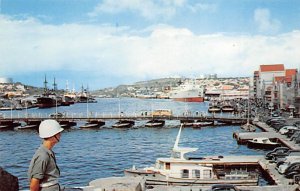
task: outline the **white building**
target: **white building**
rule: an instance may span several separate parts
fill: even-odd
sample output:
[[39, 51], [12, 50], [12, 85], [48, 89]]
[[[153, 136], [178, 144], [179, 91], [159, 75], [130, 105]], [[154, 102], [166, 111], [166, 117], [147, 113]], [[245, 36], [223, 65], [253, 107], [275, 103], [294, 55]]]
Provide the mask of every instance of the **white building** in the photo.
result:
[[253, 85], [254, 95], [256, 98], [260, 98], [264, 100], [266, 104], [271, 104], [275, 106], [275, 108], [282, 109], [286, 109], [290, 105], [294, 104], [296, 95], [294, 86], [296, 78], [298, 72], [297, 69], [285, 69], [283, 64], [275, 64], [273, 65], [260, 65], [259, 71], [255, 71], [254, 74]]
[[1, 84], [6, 83], [13, 83], [13, 82], [12, 78], [0, 77], [0, 84], [3, 83]]

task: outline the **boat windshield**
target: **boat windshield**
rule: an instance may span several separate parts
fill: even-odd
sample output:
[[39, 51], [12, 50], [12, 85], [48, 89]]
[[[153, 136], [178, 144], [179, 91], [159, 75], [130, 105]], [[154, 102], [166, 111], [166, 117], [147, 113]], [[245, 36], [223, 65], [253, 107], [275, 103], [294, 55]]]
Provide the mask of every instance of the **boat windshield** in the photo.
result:
[[174, 158], [178, 158], [179, 159], [181, 157], [180, 152], [174, 152], [174, 150], [171, 154], [171, 157]]

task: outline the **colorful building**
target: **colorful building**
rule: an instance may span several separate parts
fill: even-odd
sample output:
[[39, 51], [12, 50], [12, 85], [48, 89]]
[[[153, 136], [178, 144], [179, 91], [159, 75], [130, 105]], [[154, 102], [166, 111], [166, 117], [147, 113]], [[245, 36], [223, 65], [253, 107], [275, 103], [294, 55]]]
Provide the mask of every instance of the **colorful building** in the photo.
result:
[[[291, 107], [297, 104], [297, 98], [299, 95], [298, 90], [299, 92], [299, 84], [298, 69], [285, 69], [284, 64], [273, 64], [271, 65], [260, 65], [259, 70], [254, 72], [253, 83], [253, 89], [254, 93], [253, 94], [255, 98], [258, 98], [263, 100], [267, 106], [272, 106], [272, 109], [278, 109], [287, 110]], [[297, 107], [295, 111], [299, 111], [299, 107]]]

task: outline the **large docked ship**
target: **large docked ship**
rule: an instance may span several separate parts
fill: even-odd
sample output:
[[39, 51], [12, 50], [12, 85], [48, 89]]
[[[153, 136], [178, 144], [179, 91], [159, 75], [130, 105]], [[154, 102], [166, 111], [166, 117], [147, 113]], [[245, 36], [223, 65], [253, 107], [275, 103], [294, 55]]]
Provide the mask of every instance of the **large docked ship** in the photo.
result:
[[204, 100], [204, 88], [194, 83], [192, 83], [188, 82], [188, 83], [181, 84], [181, 85], [173, 89], [169, 94], [170, 99], [172, 99], [176, 101], [189, 102], [203, 102]]
[[[57, 99], [55, 95], [54, 94], [50, 94], [48, 89], [47, 87], [47, 83], [48, 83], [46, 79], [46, 75], [45, 77], [44, 86], [44, 92], [42, 96], [37, 98], [37, 104], [38, 108], [45, 108], [56, 107], [57, 105]], [[56, 89], [57, 85], [55, 82], [55, 77], [54, 79], [54, 90]]]
[[55, 107], [57, 102], [53, 97], [50, 97], [45, 95], [41, 97], [38, 97], [37, 100], [37, 106], [40, 108], [46, 108]]

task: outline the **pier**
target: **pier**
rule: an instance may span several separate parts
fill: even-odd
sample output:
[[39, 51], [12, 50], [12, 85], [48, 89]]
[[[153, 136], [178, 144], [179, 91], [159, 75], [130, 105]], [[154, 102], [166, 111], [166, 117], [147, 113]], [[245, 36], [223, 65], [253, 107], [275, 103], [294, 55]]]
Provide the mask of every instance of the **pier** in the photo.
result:
[[258, 132], [260, 133], [254, 132], [248, 132], [236, 133], [238, 132], [233, 133], [233, 137], [236, 139], [239, 144], [243, 144], [247, 143], [248, 140], [252, 140], [254, 138], [258, 138], [263, 137], [267, 138], [272, 139], [293, 150], [300, 150], [300, 146], [294, 142], [289, 140], [285, 135], [282, 135], [277, 132], [266, 124], [262, 122], [256, 122], [258, 123], [254, 123], [257, 127], [263, 130], [265, 132]]
[[147, 121], [155, 119], [162, 120], [174, 120], [183, 121], [187, 120], [197, 122], [201, 122], [210, 124], [209, 126], [237, 125], [239, 125], [246, 123], [247, 119], [243, 118], [218, 116], [219, 117], [211, 116], [156, 116], [134, 115], [121, 116], [117, 115], [105, 115], [93, 117], [89, 117], [77, 115], [71, 115], [73, 116], [55, 117], [46, 117], [42, 116], [28, 117], [18, 117], [4, 118], [0, 118], [0, 125], [4, 129], [11, 129], [20, 126], [25, 123], [28, 126], [34, 125], [38, 126], [41, 121], [48, 119], [54, 119], [61, 123], [66, 124], [64, 125], [72, 124], [72, 126], [76, 126], [76, 123], [81, 121], [85, 122], [96, 121], [102, 121], [105, 125], [105, 121], [114, 120], [122, 120], [143, 121]]
[[63, 120], [72, 120], [76, 121], [89, 120], [118, 120], [122, 119], [141, 120], [147, 120], [155, 118], [156, 119], [177, 120], [184, 120], [188, 119], [193, 120], [197, 120], [207, 122], [219, 121], [220, 123], [235, 124], [239, 124], [247, 122], [247, 118], [239, 117], [225, 116], [219, 116], [221, 115], [216, 116], [188, 115], [180, 115], [162, 116], [140, 115], [135, 114], [129, 115], [104, 114], [89, 116], [84, 115], [80, 114], [68, 114], [68, 115], [61, 117], [48, 117], [50, 116], [37, 115], [25, 117], [20, 116], [16, 117], [7, 117], [0, 118], [0, 120], [11, 120], [15, 121], [36, 120], [54, 119]]

